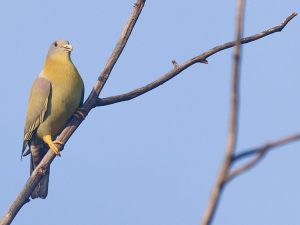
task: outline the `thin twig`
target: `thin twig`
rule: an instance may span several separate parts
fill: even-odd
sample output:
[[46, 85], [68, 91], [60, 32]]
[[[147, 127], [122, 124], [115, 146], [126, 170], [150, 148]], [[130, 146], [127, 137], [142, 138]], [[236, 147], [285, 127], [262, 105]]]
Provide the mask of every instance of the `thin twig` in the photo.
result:
[[300, 139], [300, 133], [296, 133], [298, 134], [291, 135], [271, 142], [269, 142], [264, 145], [257, 148], [252, 149], [240, 152], [233, 157], [233, 162], [235, 162], [246, 157], [247, 157], [251, 156], [260, 152], [262, 148], [267, 148], [270, 150], [274, 148], [279, 147], [281, 146]]
[[238, 0], [237, 7], [236, 32], [236, 36], [237, 44], [234, 50], [233, 67], [232, 81], [231, 88], [231, 98], [230, 121], [230, 126], [229, 130], [228, 137], [227, 147], [224, 159], [218, 176], [215, 184], [212, 191], [208, 204], [203, 216], [201, 223], [203, 225], [207, 225], [211, 224], [215, 214], [224, 186], [230, 167], [232, 161], [232, 157], [234, 153], [236, 146], [238, 130], [239, 106], [239, 82], [241, 59], [241, 44], [240, 40], [242, 36], [243, 31], [244, 17], [244, 0]]
[[247, 162], [243, 165], [235, 169], [231, 172], [229, 174], [227, 177], [226, 181], [227, 183], [237, 176], [247, 171], [252, 168], [259, 163], [264, 156], [273, 149], [280, 147], [280, 146], [288, 144], [295, 141], [299, 141], [300, 139], [300, 133], [292, 135], [264, 144], [264, 145], [254, 149], [245, 151], [241, 153], [236, 155], [233, 159], [232, 163], [236, 162], [242, 159], [255, 155], [254, 158]]
[[[123, 50], [134, 26], [144, 6], [145, 0], [138, 0], [135, 4], [127, 22], [123, 30], [119, 40], [112, 54], [104, 68], [88, 98], [85, 102], [83, 106], [83, 111], [87, 114], [92, 108], [98, 97], [116, 62]], [[44, 171], [48, 168], [55, 157], [54, 151], [48, 151], [47, 153], [33, 172], [27, 181], [21, 192], [17, 196], [15, 200], [4, 215], [0, 221], [0, 225], [7, 225], [11, 223], [19, 211], [25, 203], [29, 201], [29, 197], [33, 191], [36, 186], [42, 178], [44, 174], [39, 171]], [[71, 121], [67, 124], [57, 139], [65, 143], [66, 143], [73, 133], [78, 127], [81, 123], [83, 119], [73, 117]], [[59, 144], [57, 149], [62, 150]]]
[[[98, 99], [95, 106], [103, 106], [112, 104], [133, 99], [152, 90], [153, 89], [163, 84], [169, 80], [173, 78], [184, 70], [196, 63], [202, 62], [203, 63], [207, 63], [206, 59], [211, 56], [221, 51], [232, 47], [236, 45], [238, 41], [232, 41], [215, 47], [181, 64], [176, 63], [176, 67], [171, 70], [156, 80], [142, 87], [136, 89], [132, 91], [122, 94], [109, 97]], [[294, 12], [284, 20], [281, 24], [258, 33], [245, 38], [240, 39], [240, 44], [244, 44], [255, 41], [271, 34], [282, 31], [285, 26], [298, 14]]]

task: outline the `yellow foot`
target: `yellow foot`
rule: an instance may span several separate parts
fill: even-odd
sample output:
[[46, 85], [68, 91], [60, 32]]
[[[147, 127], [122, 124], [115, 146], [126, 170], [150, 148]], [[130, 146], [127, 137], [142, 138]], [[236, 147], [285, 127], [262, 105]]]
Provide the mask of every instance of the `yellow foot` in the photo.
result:
[[78, 109], [74, 112], [74, 116], [79, 119], [83, 119], [84, 120], [86, 116], [86, 110], [83, 108], [76, 108]]
[[49, 135], [47, 135], [43, 137], [43, 140], [50, 148], [57, 156], [61, 156], [59, 151], [55, 144], [59, 144], [63, 145], [63, 143], [62, 142], [57, 140], [53, 141], [52, 140], [51, 136]]

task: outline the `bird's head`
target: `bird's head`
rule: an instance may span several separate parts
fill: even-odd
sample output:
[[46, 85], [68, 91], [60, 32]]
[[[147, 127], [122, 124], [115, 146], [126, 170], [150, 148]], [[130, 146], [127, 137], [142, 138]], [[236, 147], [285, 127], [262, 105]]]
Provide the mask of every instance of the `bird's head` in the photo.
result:
[[70, 57], [70, 54], [73, 48], [67, 40], [55, 40], [51, 45], [48, 51], [48, 53], [47, 57], [52, 57], [50, 58], [57, 57]]

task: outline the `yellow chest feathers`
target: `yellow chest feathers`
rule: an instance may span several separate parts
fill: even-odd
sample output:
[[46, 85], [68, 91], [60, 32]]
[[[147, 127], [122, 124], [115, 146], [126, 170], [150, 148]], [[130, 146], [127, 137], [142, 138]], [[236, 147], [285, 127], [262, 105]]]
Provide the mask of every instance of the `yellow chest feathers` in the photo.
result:
[[51, 105], [55, 107], [61, 107], [64, 103], [66, 107], [68, 104], [71, 108], [77, 107], [81, 99], [83, 88], [83, 82], [76, 68], [69, 58], [64, 55], [57, 55], [54, 57], [48, 57], [45, 64], [44, 68], [41, 74], [45, 77], [51, 82], [52, 94]]

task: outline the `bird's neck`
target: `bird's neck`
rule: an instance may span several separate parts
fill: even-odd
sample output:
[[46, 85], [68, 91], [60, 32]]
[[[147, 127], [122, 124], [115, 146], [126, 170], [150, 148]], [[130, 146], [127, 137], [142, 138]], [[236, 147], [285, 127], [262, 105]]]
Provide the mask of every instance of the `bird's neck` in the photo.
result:
[[[68, 79], [68, 75], [70, 75], [72, 71], [76, 70], [77, 71], [74, 65], [71, 60], [69, 55], [65, 54], [60, 54], [62, 55], [48, 56], [46, 59], [45, 64], [43, 70], [41, 74], [46, 77], [53, 80], [54, 79]], [[58, 76], [58, 74], [63, 74], [66, 76]]]
[[73, 64], [70, 58], [70, 55], [68, 54], [56, 54], [55, 56], [53, 55], [50, 56], [48, 55], [45, 61], [44, 70], [44, 71], [48, 71], [59, 70], [67, 69], [67, 67], [73, 66]]

